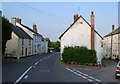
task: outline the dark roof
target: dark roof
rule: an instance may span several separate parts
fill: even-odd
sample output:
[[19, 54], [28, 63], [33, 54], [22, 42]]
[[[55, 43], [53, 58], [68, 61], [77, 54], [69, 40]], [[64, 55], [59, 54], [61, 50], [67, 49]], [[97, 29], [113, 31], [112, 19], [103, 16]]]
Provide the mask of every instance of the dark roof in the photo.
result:
[[23, 29], [19, 27], [12, 24], [10, 25], [12, 25], [12, 29], [15, 34], [20, 38], [31, 39], [32, 39]]
[[[82, 18], [91, 28], [91, 25], [80, 15], [77, 20], [73, 22], [70, 26], [71, 27], [67, 27], [69, 28], [62, 34], [61, 35], [59, 38], [60, 40], [61, 38], [72, 26], [76, 23], [79, 18]], [[103, 38], [95, 29], [94, 31], [103, 39]]]
[[114, 30], [115, 31], [108, 33], [110, 34], [108, 34], [103, 37], [106, 37], [117, 34], [119, 33], [120, 35], [120, 27]]
[[30, 31], [37, 35], [42, 37], [42, 35], [32, 30], [32, 29], [25, 25], [21, 24], [22, 26], [26, 28]]

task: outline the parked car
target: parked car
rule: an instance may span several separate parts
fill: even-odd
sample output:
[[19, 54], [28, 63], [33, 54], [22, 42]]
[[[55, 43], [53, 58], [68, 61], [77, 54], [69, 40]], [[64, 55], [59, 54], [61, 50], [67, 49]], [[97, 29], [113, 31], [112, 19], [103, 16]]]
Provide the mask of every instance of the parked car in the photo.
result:
[[120, 76], [120, 60], [117, 65], [115, 70], [116, 70], [115, 74], [115, 78], [118, 79]]

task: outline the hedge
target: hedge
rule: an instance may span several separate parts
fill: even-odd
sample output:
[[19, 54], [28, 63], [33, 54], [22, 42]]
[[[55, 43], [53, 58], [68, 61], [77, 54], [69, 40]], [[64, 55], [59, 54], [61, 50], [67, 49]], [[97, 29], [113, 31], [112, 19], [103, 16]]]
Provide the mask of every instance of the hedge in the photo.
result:
[[83, 64], [92, 63], [96, 63], [97, 62], [96, 55], [96, 51], [92, 49], [88, 49], [87, 47], [81, 46], [76, 46], [74, 47], [66, 47], [64, 48], [64, 52], [62, 54], [63, 61], [66, 63], [75, 62], [73, 63]]

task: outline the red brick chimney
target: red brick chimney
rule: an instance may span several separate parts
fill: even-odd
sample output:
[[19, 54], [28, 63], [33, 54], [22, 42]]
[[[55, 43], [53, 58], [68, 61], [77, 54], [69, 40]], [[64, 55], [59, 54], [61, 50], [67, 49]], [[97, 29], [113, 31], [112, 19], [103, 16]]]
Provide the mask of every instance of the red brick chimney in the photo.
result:
[[115, 30], [114, 25], [112, 25], [112, 32]]
[[33, 24], [33, 31], [36, 32], [37, 32], [37, 28], [36, 24]]
[[94, 43], [95, 38], [94, 33], [94, 14], [92, 10], [91, 15], [91, 49], [94, 49], [94, 45], [95, 41]]
[[20, 24], [21, 24], [21, 19], [20, 18], [16, 18], [16, 22]]
[[74, 17], [74, 22], [78, 19], [79, 15], [78, 14], [74, 14], [73, 19]]

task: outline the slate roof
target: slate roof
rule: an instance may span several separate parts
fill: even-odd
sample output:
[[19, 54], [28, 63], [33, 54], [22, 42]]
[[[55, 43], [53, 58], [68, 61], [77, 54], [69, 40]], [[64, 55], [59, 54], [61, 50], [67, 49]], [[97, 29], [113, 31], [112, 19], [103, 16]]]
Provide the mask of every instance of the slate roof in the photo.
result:
[[36, 34], [37, 35], [42, 37], [42, 35], [38, 33], [33, 31], [32, 29], [25, 25], [21, 24], [22, 26], [26, 28], [30, 31]]
[[[82, 18], [91, 28], [91, 25], [80, 15], [77, 20], [73, 22], [67, 29], [63, 34], [60, 34], [62, 35], [58, 38], [61, 39], [61, 38], [72, 26], [76, 23], [78, 19]], [[95, 29], [94, 31], [103, 39], [103, 38]]]
[[32, 39], [24, 30], [19, 27], [12, 24], [10, 25], [12, 25], [12, 29], [15, 34], [20, 38], [28, 39]]
[[108, 33], [110, 34], [108, 34], [103, 37], [106, 37], [117, 34], [119, 33], [120, 35], [120, 27], [114, 30], [115, 31]]

